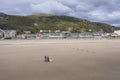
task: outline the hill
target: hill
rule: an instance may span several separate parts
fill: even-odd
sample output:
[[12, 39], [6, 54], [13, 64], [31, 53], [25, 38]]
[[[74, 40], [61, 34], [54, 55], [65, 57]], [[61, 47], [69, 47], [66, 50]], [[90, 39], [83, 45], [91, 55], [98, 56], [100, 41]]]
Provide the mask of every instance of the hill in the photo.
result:
[[49, 30], [53, 31], [58, 30], [64, 31], [69, 30], [74, 33], [77, 32], [77, 33], [80, 32], [99, 32], [101, 30], [104, 32], [108, 32], [108, 33], [112, 32], [116, 29], [118, 29], [114, 26], [112, 26], [108, 24], [95, 22], [91, 22], [87, 20], [83, 19], [76, 18], [67, 16], [60, 16], [49, 14], [38, 14], [26, 16], [21, 16], [9, 15], [2, 13], [0, 13], [0, 28], [3, 29], [13, 29], [17, 30], [18, 34], [21, 33], [23, 33], [24, 30], [29, 30], [33, 33], [38, 32], [42, 29], [43, 30]]

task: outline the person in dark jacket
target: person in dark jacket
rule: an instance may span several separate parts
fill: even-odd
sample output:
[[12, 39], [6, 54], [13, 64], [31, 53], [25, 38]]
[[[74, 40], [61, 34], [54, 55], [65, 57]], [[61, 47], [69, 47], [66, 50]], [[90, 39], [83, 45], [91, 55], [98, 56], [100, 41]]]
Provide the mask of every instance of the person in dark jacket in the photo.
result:
[[47, 62], [47, 56], [45, 56], [44, 59], [45, 62]]
[[50, 60], [48, 56], [47, 58], [47, 62], [50, 62]]
[[44, 59], [45, 62], [50, 62], [50, 60], [48, 56], [45, 56]]

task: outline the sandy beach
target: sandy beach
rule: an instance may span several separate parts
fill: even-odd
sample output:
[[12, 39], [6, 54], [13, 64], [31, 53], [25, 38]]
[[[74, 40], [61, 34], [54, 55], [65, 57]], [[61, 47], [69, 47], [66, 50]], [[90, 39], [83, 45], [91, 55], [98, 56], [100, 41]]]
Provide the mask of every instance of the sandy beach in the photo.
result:
[[[79, 40], [75, 39], [77, 40], [1, 40], [0, 43], [0, 80], [120, 80], [120, 40]], [[52, 61], [53, 62], [44, 62], [44, 56], [49, 56]]]

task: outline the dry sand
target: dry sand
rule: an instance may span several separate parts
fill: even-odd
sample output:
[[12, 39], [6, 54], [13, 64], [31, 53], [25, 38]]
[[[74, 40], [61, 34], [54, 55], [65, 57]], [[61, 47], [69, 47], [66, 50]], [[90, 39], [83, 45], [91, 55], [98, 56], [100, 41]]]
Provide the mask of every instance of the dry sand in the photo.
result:
[[[0, 41], [0, 80], [120, 80], [120, 40], [72, 40], [15, 40], [9, 41], [5, 40], [7, 41]], [[48, 63], [44, 61], [44, 57], [45, 55], [49, 56], [53, 61]]]

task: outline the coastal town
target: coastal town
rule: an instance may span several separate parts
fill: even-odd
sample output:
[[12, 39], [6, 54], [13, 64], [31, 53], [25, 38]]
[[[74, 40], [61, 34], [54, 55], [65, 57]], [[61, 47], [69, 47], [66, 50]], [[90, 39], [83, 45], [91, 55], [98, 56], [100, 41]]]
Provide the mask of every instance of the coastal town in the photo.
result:
[[62, 32], [59, 30], [55, 30], [55, 32], [51, 32], [51, 30], [41, 30], [37, 33], [33, 34], [33, 33], [30, 32], [32, 31], [24, 31], [23, 34], [17, 34], [17, 31], [15, 30], [11, 30], [7, 29], [7, 30], [0, 29], [0, 39], [4, 40], [5, 39], [90, 39], [88, 38], [95, 39], [110, 38], [120, 38], [120, 30], [115, 31], [112, 33], [103, 33], [102, 31], [98, 32], [93, 32], [95, 33], [90, 32], [78, 33], [72, 33], [68, 31], [62, 31]]
[[120, 80], [120, 4], [120, 0], [0, 0], [0, 80]]

